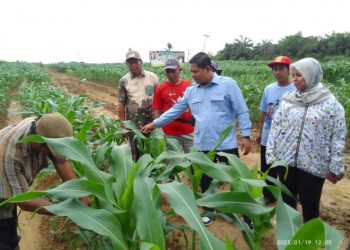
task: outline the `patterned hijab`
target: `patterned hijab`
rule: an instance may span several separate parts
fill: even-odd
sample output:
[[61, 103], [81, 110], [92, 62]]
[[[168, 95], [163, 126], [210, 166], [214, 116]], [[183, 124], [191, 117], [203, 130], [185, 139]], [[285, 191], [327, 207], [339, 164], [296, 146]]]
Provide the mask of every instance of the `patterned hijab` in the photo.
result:
[[301, 73], [305, 80], [307, 87], [304, 91], [297, 90], [288, 93], [284, 95], [282, 99], [288, 102], [295, 104], [299, 106], [307, 106], [311, 105], [316, 104], [329, 99], [333, 97], [333, 94], [326, 88], [323, 85], [320, 81], [322, 79], [323, 73], [320, 63], [316, 59], [312, 58], [304, 58], [290, 65], [290, 70], [295, 69]]

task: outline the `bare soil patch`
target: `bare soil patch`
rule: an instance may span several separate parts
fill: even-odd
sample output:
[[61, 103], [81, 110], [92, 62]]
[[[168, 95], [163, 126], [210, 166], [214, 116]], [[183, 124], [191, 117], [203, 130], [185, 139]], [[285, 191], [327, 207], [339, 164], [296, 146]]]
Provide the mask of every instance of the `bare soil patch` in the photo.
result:
[[104, 115], [114, 119], [117, 118], [117, 88], [109, 85], [98, 84], [93, 82], [87, 81], [81, 81], [79, 77], [74, 76], [62, 73], [58, 73], [54, 71], [50, 71], [51, 76], [53, 85], [60, 87], [63, 90], [71, 95], [86, 95], [90, 102], [104, 102], [104, 107], [97, 108], [92, 111], [96, 115]]

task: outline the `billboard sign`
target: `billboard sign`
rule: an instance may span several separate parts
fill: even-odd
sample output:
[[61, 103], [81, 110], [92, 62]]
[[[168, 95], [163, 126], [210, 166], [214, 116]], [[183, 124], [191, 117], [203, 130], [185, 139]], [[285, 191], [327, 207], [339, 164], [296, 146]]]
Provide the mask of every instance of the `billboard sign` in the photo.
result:
[[149, 51], [149, 57], [151, 65], [154, 65], [163, 66], [165, 61], [170, 58], [176, 58], [178, 59], [180, 63], [184, 63], [185, 59], [185, 52], [183, 51]]

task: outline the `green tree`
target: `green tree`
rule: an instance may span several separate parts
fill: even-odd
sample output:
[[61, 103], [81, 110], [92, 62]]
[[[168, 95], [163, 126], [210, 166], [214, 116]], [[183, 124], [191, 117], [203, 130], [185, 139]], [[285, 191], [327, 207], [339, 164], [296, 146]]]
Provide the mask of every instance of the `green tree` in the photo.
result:
[[309, 37], [305, 37], [303, 40], [303, 44], [301, 48], [299, 50], [297, 54], [298, 59], [299, 58], [308, 57], [312, 57], [319, 58], [323, 56], [320, 49], [320, 42], [321, 38], [320, 37], [310, 36]]
[[329, 35], [326, 35], [326, 37], [324, 40], [324, 45], [323, 49], [326, 49], [326, 55], [330, 56], [331, 55], [341, 55], [350, 56], [350, 33], [333, 33]]
[[278, 49], [277, 45], [272, 43], [271, 40], [261, 40], [263, 41], [254, 46], [253, 52], [254, 56], [254, 59], [260, 59], [260, 60], [264, 59], [268, 59], [272, 58], [277, 54], [278, 50]]
[[244, 37], [241, 35], [239, 39], [235, 39], [233, 44], [225, 43], [225, 48], [221, 51], [219, 52], [218, 59], [222, 59], [227, 60], [231, 59], [238, 60], [245, 60], [252, 59], [253, 53], [253, 47], [254, 45], [251, 39]]
[[245, 60], [253, 58], [252, 57], [252, 52], [254, 44], [250, 38], [244, 37], [241, 35], [240, 34], [240, 39], [235, 39], [234, 47], [235, 51], [235, 55], [236, 59], [240, 60], [241, 59]]
[[297, 34], [289, 36], [287, 36], [280, 41], [278, 45], [280, 53], [284, 55], [289, 55], [289, 56], [294, 58], [298, 58], [298, 54], [300, 50], [303, 46], [304, 42], [304, 37], [303, 37], [301, 32], [298, 32]]
[[275, 56], [282, 55], [290, 56], [292, 58], [314, 57], [320, 59], [329, 56], [350, 56], [350, 33], [336, 33], [334, 32], [323, 37], [313, 36], [303, 37], [302, 32], [297, 32], [299, 33], [282, 38], [276, 45], [269, 40], [263, 40], [254, 46], [253, 42], [250, 39], [241, 35], [238, 39], [235, 39], [233, 43], [226, 43], [223, 50], [219, 51], [214, 58], [218, 60], [247, 60], [252, 59], [265, 60], [269, 60]]

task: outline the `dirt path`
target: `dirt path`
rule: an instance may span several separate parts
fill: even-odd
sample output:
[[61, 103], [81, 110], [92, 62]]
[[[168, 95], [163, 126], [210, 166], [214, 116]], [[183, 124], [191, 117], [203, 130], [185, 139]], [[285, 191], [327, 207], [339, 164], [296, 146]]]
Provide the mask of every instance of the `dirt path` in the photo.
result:
[[[64, 230], [62, 230], [62, 226], [64, 226], [64, 218], [59, 218], [59, 217], [36, 214], [33, 218], [33, 213], [24, 211], [20, 211], [18, 219], [18, 230], [20, 237], [21, 235], [20, 248], [22, 250], [69, 250], [67, 242], [64, 238]], [[52, 185], [60, 183], [60, 179], [56, 173], [53, 173], [40, 182], [40, 185], [35, 183], [39, 181], [36, 179], [33, 186], [32, 185], [31, 190], [44, 190], [50, 188]]]
[[42, 250], [46, 241], [50, 244], [48, 241], [44, 240], [46, 234], [51, 233], [47, 231], [42, 233], [41, 229], [43, 224], [49, 223], [46, 217], [41, 215], [36, 215], [32, 219], [32, 213], [23, 211], [22, 210], [18, 218], [19, 222], [18, 221], [19, 234], [21, 237], [20, 245], [20, 249], [27, 250]]
[[87, 81], [81, 81], [79, 77], [74, 76], [62, 73], [58, 73], [54, 71], [50, 71], [51, 76], [53, 85], [60, 87], [60, 88], [71, 95], [86, 95], [91, 102], [97, 102], [97, 101], [105, 103], [104, 107], [97, 108], [93, 110], [93, 113], [97, 115], [104, 115], [113, 119], [117, 118], [117, 98], [116, 94], [118, 88], [107, 85], [97, 84], [93, 82]]
[[[321, 216], [326, 222], [342, 231], [346, 238], [340, 249], [345, 249], [349, 243], [350, 233], [350, 157], [344, 158], [348, 167], [347, 177], [335, 185], [326, 181], [321, 202]], [[81, 82], [78, 77], [51, 71], [50, 73], [54, 85], [58, 86], [71, 95], [82, 94], [87, 95], [90, 101], [102, 101], [107, 105], [94, 111], [96, 115], [104, 115], [111, 118], [116, 118], [117, 109], [116, 88], [110, 86], [102, 85], [87, 81]], [[232, 240], [239, 246], [239, 249], [248, 249], [244, 241], [240, 232], [235, 229], [229, 224], [217, 218], [208, 229], [224, 241], [225, 235], [229, 235]], [[247, 156], [242, 157], [243, 161], [251, 168], [259, 163], [259, 147], [254, 143], [252, 152]], [[263, 249], [276, 249], [275, 242], [271, 233], [264, 241]], [[175, 233], [174, 240], [174, 249], [182, 249], [175, 246], [179, 235]], [[30, 223], [31, 230], [35, 233], [34, 226], [41, 226], [34, 223]], [[31, 248], [23, 247], [24, 250], [38, 249], [40, 248]], [[253, 130], [253, 141], [256, 134]], [[35, 237], [28, 233], [29, 238]], [[40, 223], [40, 217], [37, 218]], [[181, 224], [181, 217], [179, 221]], [[38, 230], [40, 235], [40, 230]]]

